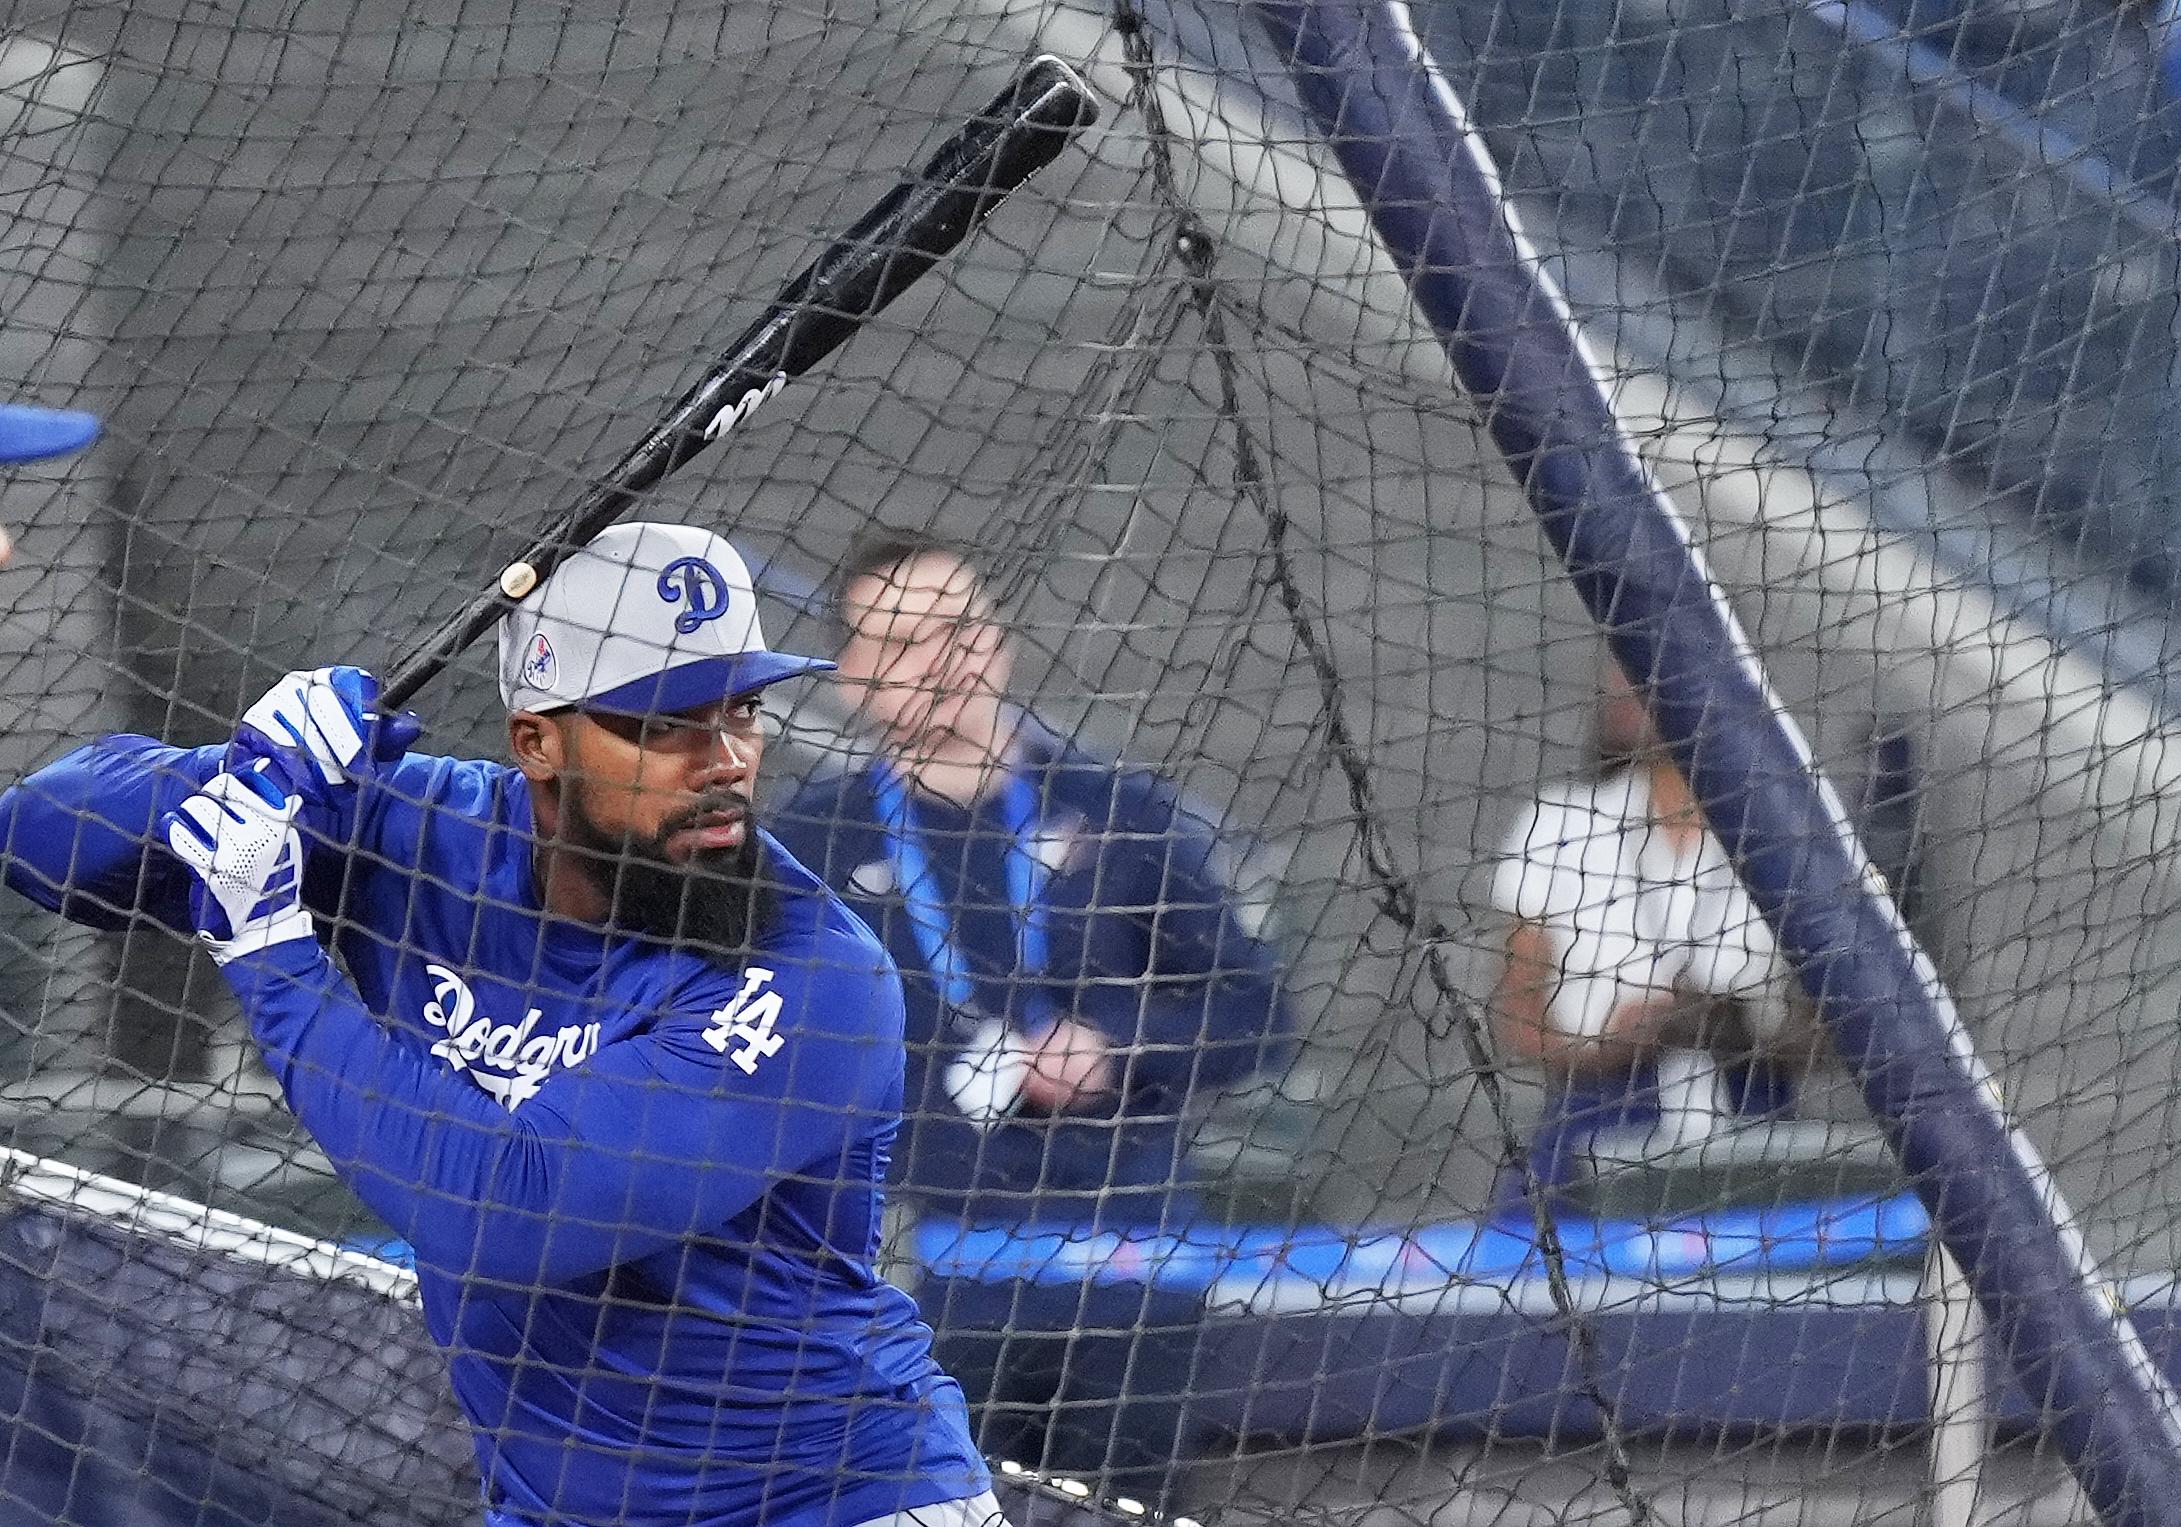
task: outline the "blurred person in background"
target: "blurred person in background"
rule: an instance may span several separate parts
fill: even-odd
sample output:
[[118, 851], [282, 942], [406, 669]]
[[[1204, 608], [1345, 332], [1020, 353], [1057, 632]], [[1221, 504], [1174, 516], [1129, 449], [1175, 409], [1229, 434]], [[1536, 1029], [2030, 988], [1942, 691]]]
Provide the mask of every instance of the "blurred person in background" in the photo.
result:
[[[939, 542], [889, 535], [854, 548], [834, 583], [844, 638], [835, 675], [873, 750], [807, 785], [777, 818], [782, 840], [876, 929], [901, 966], [908, 989], [909, 1107], [893, 1178], [929, 1223], [1092, 1232], [1180, 1228], [1200, 1214], [1186, 1149], [1191, 1125], [1216, 1093], [1247, 1085], [1281, 1058], [1291, 1022], [1262, 908], [1233, 892], [1225, 847], [1158, 774], [1088, 754], [1009, 701], [1012, 643], [977, 568]], [[1175, 1482], [1175, 1464], [1202, 1444], [1186, 1408], [1202, 1305], [1197, 1295], [1138, 1286], [1018, 1285], [995, 1318], [964, 1318], [976, 1291], [933, 1278], [919, 1292], [944, 1361], [971, 1395], [986, 1455], [1096, 1479], [1103, 1490], [1159, 1504]]]
[[[96, 439], [100, 426], [94, 414], [17, 404], [0, 404], [0, 464], [28, 463], [71, 454]], [[0, 568], [12, 561], [13, 539], [5, 526], [0, 526]]]
[[[1595, 774], [1547, 784], [1514, 824], [1495, 867], [1490, 900], [1506, 921], [1504, 961], [1492, 1008], [1504, 1052], [1540, 1064], [1549, 1078], [1546, 1110], [1532, 1139], [1530, 1163], [1543, 1189], [1566, 1186], [1592, 1136], [1606, 1128], [1650, 1125], [1666, 1145], [1689, 1145], [1738, 1119], [1779, 1115], [1791, 1109], [1796, 1079], [1810, 1064], [1818, 1030], [1785, 959], [1653, 725], [1639, 692], [1609, 655], [1602, 659], [1594, 714]], [[1510, 1169], [1500, 1198], [1503, 1207], [1520, 1198], [1519, 1172]]]

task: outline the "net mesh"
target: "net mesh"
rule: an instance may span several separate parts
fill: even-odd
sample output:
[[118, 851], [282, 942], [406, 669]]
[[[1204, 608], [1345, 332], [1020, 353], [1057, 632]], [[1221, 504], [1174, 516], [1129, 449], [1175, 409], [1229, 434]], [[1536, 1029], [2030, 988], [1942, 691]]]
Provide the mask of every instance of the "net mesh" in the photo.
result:
[[[1213, 1518], [1393, 1522], [2080, 1520], [2084, 1509], [2028, 1403], [1985, 1370], [1864, 1111], [1719, 882], [1565, 855], [1572, 801], [1601, 821], [1599, 642], [1490, 439], [1247, 10], [1152, 3], [408, 8], [369, 0], [222, 7], [19, 7], [0, 47], [0, 353], [20, 399], [102, 415], [94, 450], [0, 478], [16, 559], [0, 576], [0, 777], [11, 782], [108, 732], [212, 744], [284, 670], [346, 661], [384, 670], [639, 435], [800, 266], [1040, 50], [1084, 68], [1103, 122], [833, 359], [647, 498], [643, 517], [723, 528], [751, 561], [776, 647], [839, 650], [834, 580], [875, 528], [939, 538], [976, 561], [1036, 736], [1126, 769], [1173, 820], [1083, 813], [1046, 845], [1061, 882], [1158, 845], [1150, 902], [1093, 890], [1086, 910], [1147, 930], [1195, 909], [1222, 931], [1163, 968], [1090, 958], [1115, 1051], [1227, 1056], [1075, 1111], [1088, 1162], [1021, 1115], [961, 1136], [931, 948], [852, 788], [879, 752], [852, 688], [781, 691], [762, 798], [772, 821], [888, 938], [910, 985], [913, 1132], [975, 1145], [950, 1174], [906, 1147], [884, 1267], [915, 1295], [978, 1409], [987, 1451]], [[1577, 314], [1631, 437], [1682, 514], [1947, 979], [1980, 1050], [2148, 1332], [2163, 1332], [2176, 1240], [2167, 636], [2172, 581], [2176, 115], [2159, 9], [2088, 4], [1547, 6], [1435, 0], [1412, 16], [1498, 161], [1512, 205]], [[34, 1521], [114, 1519], [31, 1482], [45, 1456], [113, 1491], [154, 1471], [144, 1439], [231, 1408], [267, 1459], [293, 1403], [301, 1507], [211, 1503], [234, 1479], [134, 1503], [151, 1520], [461, 1518], [473, 1488], [421, 1326], [292, 1286], [328, 1273], [177, 1251], [78, 1186], [41, 1197], [19, 1184], [9, 1276], [70, 1295], [9, 1336], [19, 1447], [8, 1492]], [[0, 911], [0, 1117], [20, 1152], [399, 1259], [284, 1104], [218, 971], [186, 941], [125, 906], [91, 931], [11, 900]], [[1540, 1064], [1609, 933], [1682, 970], [1683, 1011], [1631, 1068]], [[504, 716], [481, 648], [424, 693], [431, 752], [501, 758]], [[1031, 991], [1004, 905], [953, 908], [988, 1006]], [[202, 1343], [167, 1365], [126, 1334], [153, 1284]], [[1555, 978], [1525, 998], [1508, 939], [1525, 918], [1560, 937]], [[926, 846], [952, 894], [998, 838], [968, 830]], [[1712, 911], [1640, 914], [1616, 877], [1674, 882]], [[141, 1432], [60, 1426], [36, 1385]], [[1175, 992], [1198, 1003], [1195, 1032], [1132, 1029]], [[90, 1262], [55, 1262], [55, 1223], [91, 1238]], [[10, 871], [56, 852], [15, 830]]]

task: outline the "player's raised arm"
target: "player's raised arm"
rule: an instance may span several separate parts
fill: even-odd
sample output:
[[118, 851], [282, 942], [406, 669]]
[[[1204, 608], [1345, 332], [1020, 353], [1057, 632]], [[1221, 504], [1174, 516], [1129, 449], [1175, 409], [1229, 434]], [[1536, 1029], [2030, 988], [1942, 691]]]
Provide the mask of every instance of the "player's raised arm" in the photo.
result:
[[190, 932], [186, 877], [159, 845], [159, 821], [219, 771], [221, 748], [179, 749], [140, 736], [116, 735], [85, 744], [0, 793], [0, 873], [9, 887], [40, 906], [87, 926], [118, 930], [139, 914], [149, 916], [177, 931]]
[[225, 767], [266, 769], [307, 802], [301, 821], [313, 837], [346, 843], [352, 834], [355, 785], [400, 757], [419, 734], [416, 719], [406, 714], [381, 717], [376, 704], [376, 679], [356, 668], [326, 668], [288, 673], [251, 706], [226, 746], [180, 749], [140, 736], [117, 734], [86, 744], [0, 793], [0, 873], [11, 888], [47, 909], [89, 926], [116, 929], [145, 914], [180, 932], [191, 932], [187, 877], [164, 849], [160, 822]]

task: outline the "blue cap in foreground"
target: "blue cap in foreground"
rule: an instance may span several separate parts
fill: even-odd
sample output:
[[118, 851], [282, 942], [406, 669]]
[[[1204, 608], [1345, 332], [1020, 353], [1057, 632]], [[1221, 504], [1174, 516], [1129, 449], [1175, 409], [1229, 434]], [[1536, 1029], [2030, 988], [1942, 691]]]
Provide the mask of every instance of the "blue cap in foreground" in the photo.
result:
[[65, 455], [90, 443], [99, 434], [100, 422], [95, 415], [78, 411], [56, 410], [18, 404], [0, 404], [0, 463], [24, 463]]

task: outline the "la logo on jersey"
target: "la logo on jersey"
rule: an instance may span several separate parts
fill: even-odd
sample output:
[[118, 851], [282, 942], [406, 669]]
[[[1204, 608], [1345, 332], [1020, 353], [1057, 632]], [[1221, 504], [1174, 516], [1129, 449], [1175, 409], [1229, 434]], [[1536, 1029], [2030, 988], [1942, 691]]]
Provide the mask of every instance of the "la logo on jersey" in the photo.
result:
[[754, 1074], [760, 1061], [777, 1053], [784, 1046], [784, 1036], [776, 1032], [776, 1025], [785, 1003], [779, 993], [766, 989], [774, 978], [773, 970], [749, 966], [743, 973], [743, 986], [729, 1004], [713, 1013], [702, 1039], [746, 1074]]
[[425, 1005], [422, 1016], [429, 1025], [445, 1031], [446, 1037], [433, 1044], [430, 1052], [470, 1078], [511, 1112], [533, 1096], [556, 1069], [577, 1066], [599, 1047], [600, 1024], [568, 1025], [546, 1033], [535, 1032], [543, 1011], [531, 1007], [520, 1024], [499, 1023], [475, 1013], [475, 996], [459, 973], [440, 965], [427, 963], [425, 970], [434, 987], [434, 999]]

